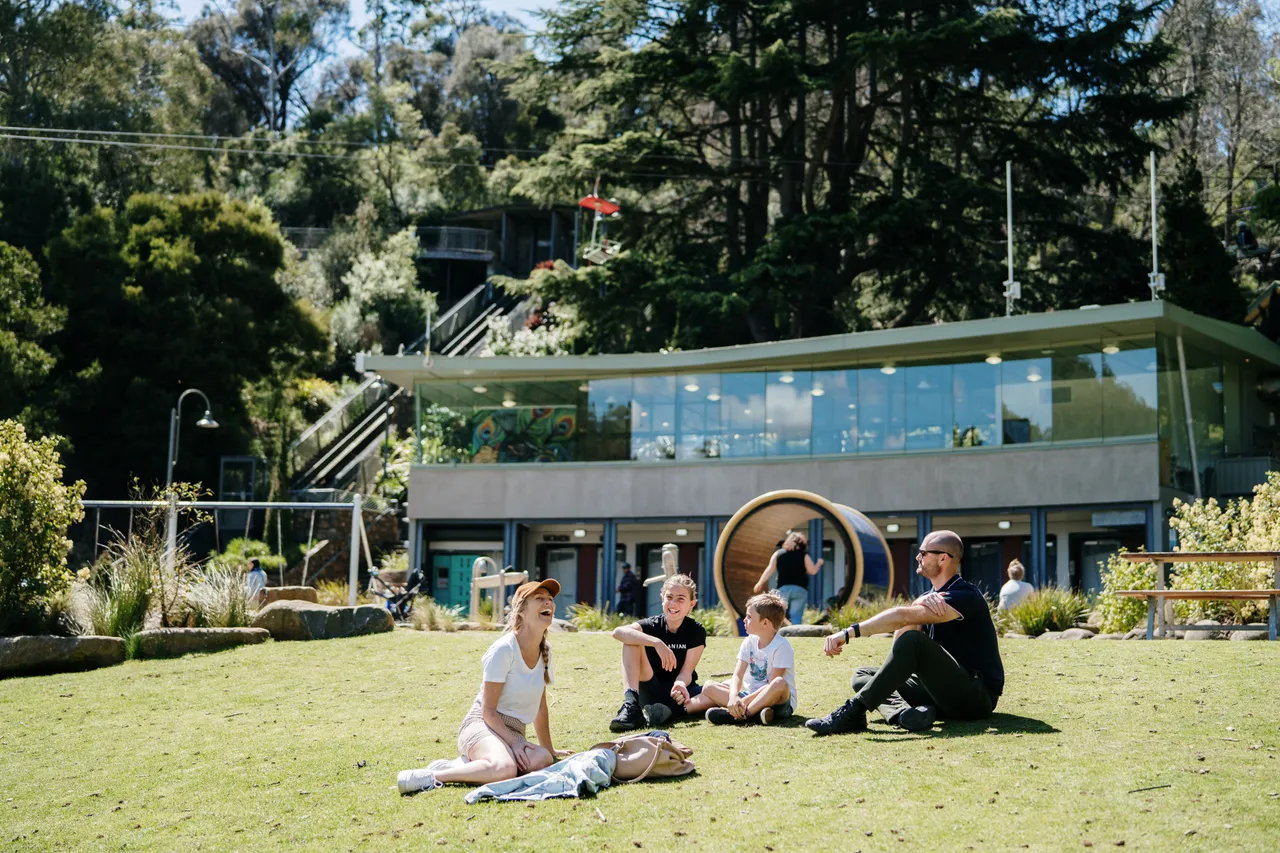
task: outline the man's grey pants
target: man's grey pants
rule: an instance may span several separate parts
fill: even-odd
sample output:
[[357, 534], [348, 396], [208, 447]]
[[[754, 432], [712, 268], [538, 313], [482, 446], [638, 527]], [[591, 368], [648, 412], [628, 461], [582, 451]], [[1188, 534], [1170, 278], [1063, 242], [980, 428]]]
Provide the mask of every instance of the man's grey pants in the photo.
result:
[[889, 656], [882, 667], [862, 667], [856, 670], [852, 680], [855, 697], [868, 710], [878, 708], [887, 722], [894, 723], [899, 712], [909, 707], [925, 705], [934, 707], [941, 716], [957, 719], [979, 719], [989, 716], [994, 709], [998, 697], [992, 695], [978, 673], [971, 673], [956, 661], [941, 645], [920, 631], [906, 631], [895, 640]]

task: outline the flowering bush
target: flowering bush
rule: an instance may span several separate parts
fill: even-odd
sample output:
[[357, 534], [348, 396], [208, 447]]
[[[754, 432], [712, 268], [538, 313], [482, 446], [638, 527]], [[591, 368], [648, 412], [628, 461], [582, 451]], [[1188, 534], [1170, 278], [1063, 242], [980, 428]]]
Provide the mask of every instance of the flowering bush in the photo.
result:
[[68, 526], [83, 519], [81, 500], [86, 488], [83, 480], [67, 485], [62, 482], [63, 468], [55, 449], [58, 439], [52, 436], [29, 441], [22, 425], [13, 420], [0, 420], [0, 634], [23, 630], [23, 626], [40, 617], [47, 602], [67, 590], [71, 579], [67, 566], [67, 557], [71, 544], [66, 536]]

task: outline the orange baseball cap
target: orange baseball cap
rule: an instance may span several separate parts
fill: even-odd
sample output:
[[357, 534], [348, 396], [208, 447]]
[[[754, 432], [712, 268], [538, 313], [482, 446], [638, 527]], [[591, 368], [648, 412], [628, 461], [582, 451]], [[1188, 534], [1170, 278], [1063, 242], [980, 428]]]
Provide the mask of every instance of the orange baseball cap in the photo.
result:
[[560, 583], [552, 577], [539, 582], [531, 581], [518, 587], [515, 593], [515, 597], [525, 598], [533, 594], [540, 589], [545, 589], [553, 598], [559, 594], [561, 590]]

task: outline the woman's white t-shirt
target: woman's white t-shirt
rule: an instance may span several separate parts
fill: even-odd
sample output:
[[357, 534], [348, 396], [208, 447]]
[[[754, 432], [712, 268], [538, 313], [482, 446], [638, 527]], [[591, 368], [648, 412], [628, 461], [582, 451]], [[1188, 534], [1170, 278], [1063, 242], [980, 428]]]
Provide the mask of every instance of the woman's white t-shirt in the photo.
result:
[[545, 666], [540, 655], [533, 668], [527, 667], [514, 632], [507, 632], [489, 647], [482, 659], [483, 682], [503, 683], [503, 688], [497, 704], [497, 712], [513, 717], [526, 724], [533, 723], [541, 704], [545, 684], [544, 679], [544, 669], [548, 673], [549, 681], [554, 681], [554, 668]]

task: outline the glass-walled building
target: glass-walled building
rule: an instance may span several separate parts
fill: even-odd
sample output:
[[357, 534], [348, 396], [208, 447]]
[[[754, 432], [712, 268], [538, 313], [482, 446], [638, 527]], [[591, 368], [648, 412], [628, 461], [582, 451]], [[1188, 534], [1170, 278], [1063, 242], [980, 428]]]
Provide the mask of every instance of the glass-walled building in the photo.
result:
[[[989, 586], [1004, 577], [1002, 565], [1025, 551], [1036, 582], [1096, 588], [1096, 562], [1121, 545], [1161, 547], [1165, 512], [1174, 497], [1229, 494], [1240, 478], [1218, 476], [1240, 459], [1275, 455], [1277, 401], [1259, 390], [1280, 368], [1280, 348], [1251, 329], [1206, 319], [1159, 301], [692, 352], [522, 359], [476, 358], [365, 357], [363, 365], [414, 391], [418, 457], [410, 483], [410, 514], [429, 542], [432, 525], [485, 524], [504, 532], [495, 549], [509, 563], [547, 574], [546, 544], [563, 564], [569, 550], [595, 546], [598, 569], [579, 558], [574, 579], [582, 601], [604, 601], [614, 577], [613, 562], [649, 560], [651, 543], [618, 540], [619, 529], [667, 524], [691, 545], [688, 555], [705, 577], [719, 523], [756, 494], [776, 488], [806, 488], [869, 514], [903, 553], [926, 530], [967, 518], [972, 561], [985, 560]], [[573, 543], [574, 534], [590, 527], [593, 542]], [[422, 543], [417, 558], [428, 559], [432, 549]]]

